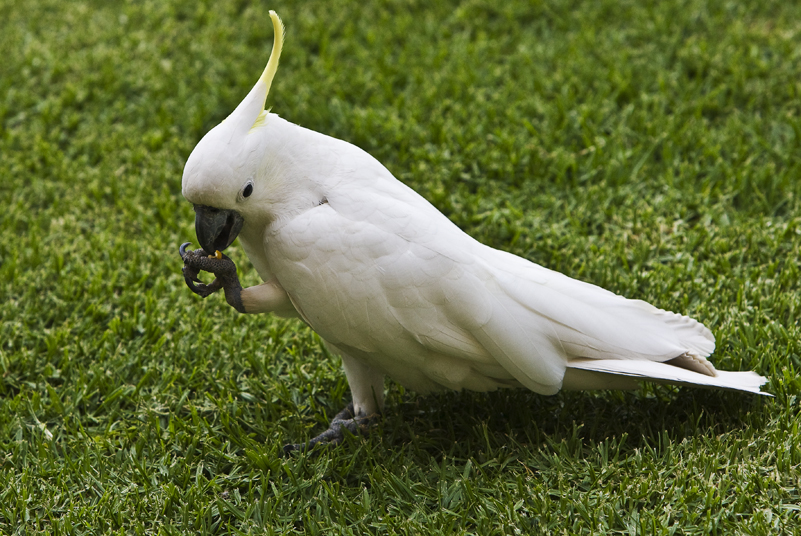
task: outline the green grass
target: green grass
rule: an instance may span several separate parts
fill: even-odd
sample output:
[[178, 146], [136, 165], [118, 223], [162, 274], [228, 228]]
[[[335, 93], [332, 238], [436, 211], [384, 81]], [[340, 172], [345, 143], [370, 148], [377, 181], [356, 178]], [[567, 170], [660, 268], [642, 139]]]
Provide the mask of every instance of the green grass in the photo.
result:
[[[801, 8], [792, 2], [490, 1], [303, 2], [78, 2], [2, 0], [0, 9], [0, 532], [10, 534], [241, 534], [801, 534], [801, 433], [799, 429], [801, 184]], [[521, 391], [418, 396], [390, 383], [386, 419], [372, 433], [314, 457], [281, 457], [281, 445], [317, 434], [350, 397], [340, 365], [300, 322], [239, 315], [217, 295], [202, 302], [183, 285], [177, 246], [194, 238], [192, 209], [180, 196], [181, 168], [198, 139], [228, 114], [254, 83], [266, 61], [272, 37], [269, 9], [276, 9], [287, 24], [287, 42], [268, 105], [288, 120], [362, 146], [476, 238], [564, 273], [696, 318], [710, 326], [719, 341], [714, 361], [722, 369], [755, 371], [770, 377], [772, 399], [729, 393], [647, 386], [637, 393], [567, 393], [547, 398]], [[245, 284], [258, 282], [241, 249], [233, 248]]]

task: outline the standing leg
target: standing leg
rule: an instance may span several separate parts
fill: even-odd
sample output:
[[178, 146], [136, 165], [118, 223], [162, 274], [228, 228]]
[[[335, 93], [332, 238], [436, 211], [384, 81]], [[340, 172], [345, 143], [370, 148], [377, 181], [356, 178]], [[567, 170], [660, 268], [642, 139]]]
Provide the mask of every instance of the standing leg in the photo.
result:
[[284, 446], [284, 452], [289, 453], [296, 450], [309, 450], [319, 443], [339, 444], [344, 438], [343, 428], [355, 435], [366, 433], [370, 425], [378, 419], [384, 403], [384, 378], [383, 374], [355, 359], [345, 354], [331, 344], [326, 343], [326, 347], [333, 353], [340, 355], [352, 395], [352, 402], [344, 409], [334, 416], [328, 429], [305, 444], [289, 444]]
[[351, 390], [353, 410], [356, 416], [366, 417], [378, 414], [383, 410], [384, 400], [384, 374], [345, 354], [340, 352], [345, 373]]

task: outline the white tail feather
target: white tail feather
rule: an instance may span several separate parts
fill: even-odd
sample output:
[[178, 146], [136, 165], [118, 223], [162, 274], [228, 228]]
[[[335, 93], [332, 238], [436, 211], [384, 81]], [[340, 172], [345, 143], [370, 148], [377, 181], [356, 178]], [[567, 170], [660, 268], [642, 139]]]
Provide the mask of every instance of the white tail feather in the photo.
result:
[[[614, 383], [625, 380], [613, 378], [620, 377], [679, 385], [689, 385], [708, 388], [743, 391], [769, 396], [773, 396], [760, 390], [760, 386], [767, 382], [767, 379], [751, 371], [744, 372], [716, 371], [715, 377], [670, 364], [650, 361], [603, 359], [575, 359], [568, 362], [565, 377], [565, 387], [572, 389], [584, 389], [603, 388], [604, 382]], [[593, 375], [584, 374], [584, 371], [598, 373]], [[613, 377], [605, 379], [606, 375]]]

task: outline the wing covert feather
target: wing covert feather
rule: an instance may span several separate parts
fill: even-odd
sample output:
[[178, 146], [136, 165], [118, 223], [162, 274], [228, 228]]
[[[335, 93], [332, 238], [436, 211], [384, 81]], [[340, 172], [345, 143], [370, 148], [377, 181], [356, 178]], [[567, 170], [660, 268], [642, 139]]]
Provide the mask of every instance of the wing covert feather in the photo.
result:
[[406, 369], [417, 367], [433, 383], [457, 389], [485, 376], [481, 370], [498, 370], [497, 377], [509, 382], [509, 374], [521, 384], [537, 392], [548, 394], [559, 390], [569, 360], [577, 358], [643, 359], [663, 362], [690, 351], [706, 357], [714, 348], [714, 339], [706, 328], [689, 318], [665, 312], [643, 302], [626, 299], [595, 286], [571, 279], [515, 256], [486, 247], [465, 234], [417, 194], [394, 181], [375, 180], [369, 187], [341, 189], [328, 197], [328, 203], [310, 209], [274, 230], [265, 243], [272, 270], [312, 327], [329, 343], [358, 352], [394, 377], [419, 378]]

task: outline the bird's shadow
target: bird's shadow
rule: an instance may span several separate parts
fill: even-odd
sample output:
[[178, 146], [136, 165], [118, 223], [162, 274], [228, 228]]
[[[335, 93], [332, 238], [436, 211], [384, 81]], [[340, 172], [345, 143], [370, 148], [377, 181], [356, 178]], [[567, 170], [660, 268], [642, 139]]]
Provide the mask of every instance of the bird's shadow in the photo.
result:
[[763, 407], [766, 399], [739, 393], [649, 385], [637, 391], [563, 392], [553, 396], [542, 396], [523, 390], [506, 390], [489, 393], [455, 392], [416, 397], [391, 388], [384, 421], [380, 427], [381, 438], [392, 448], [402, 445], [414, 445], [434, 456], [482, 457], [502, 448], [508, 451], [524, 449], [568, 441], [589, 446], [615, 438], [625, 438], [627, 450], [650, 446], [666, 437], [675, 442], [698, 436], [710, 437], [751, 427], [761, 427], [764, 423]]

